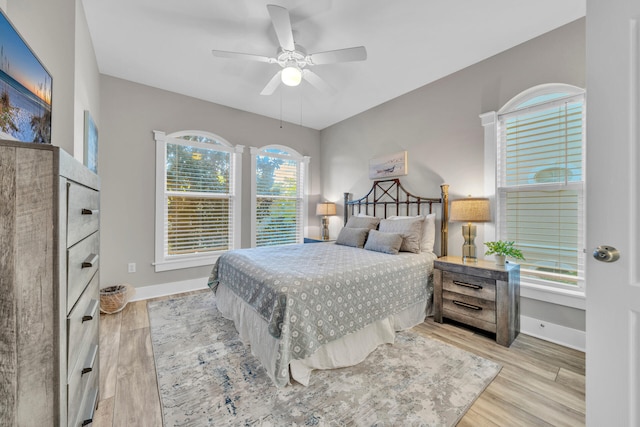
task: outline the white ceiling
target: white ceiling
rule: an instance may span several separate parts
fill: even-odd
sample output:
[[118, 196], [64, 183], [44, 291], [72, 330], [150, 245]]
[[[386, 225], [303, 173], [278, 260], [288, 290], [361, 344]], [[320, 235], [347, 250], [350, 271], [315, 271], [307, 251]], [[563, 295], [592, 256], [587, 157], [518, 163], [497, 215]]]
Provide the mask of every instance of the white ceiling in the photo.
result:
[[[82, 0], [101, 73], [316, 129], [322, 129], [584, 16], [586, 11], [585, 0], [269, 0]], [[363, 45], [368, 51], [367, 61], [313, 66], [313, 71], [336, 90], [334, 94], [320, 92], [305, 82], [294, 88], [280, 86], [272, 96], [261, 96], [260, 92], [280, 67], [274, 64], [216, 58], [211, 53], [212, 49], [275, 56], [278, 45], [266, 6], [270, 3], [289, 8], [296, 43], [303, 46], [310, 53]]]

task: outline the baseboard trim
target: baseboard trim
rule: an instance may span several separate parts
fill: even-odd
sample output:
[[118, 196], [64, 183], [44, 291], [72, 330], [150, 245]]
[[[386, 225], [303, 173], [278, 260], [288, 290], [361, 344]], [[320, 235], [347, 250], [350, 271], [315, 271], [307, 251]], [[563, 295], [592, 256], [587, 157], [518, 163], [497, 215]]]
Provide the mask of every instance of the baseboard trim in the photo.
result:
[[586, 348], [586, 333], [583, 331], [555, 324], [542, 320], [520, 315], [520, 332], [524, 334], [528, 335], [584, 352]]
[[136, 292], [131, 301], [147, 300], [148, 299], [165, 296], [186, 292], [206, 289], [207, 285], [208, 277], [175, 282], [163, 283], [163, 284], [140, 287], [136, 287]]

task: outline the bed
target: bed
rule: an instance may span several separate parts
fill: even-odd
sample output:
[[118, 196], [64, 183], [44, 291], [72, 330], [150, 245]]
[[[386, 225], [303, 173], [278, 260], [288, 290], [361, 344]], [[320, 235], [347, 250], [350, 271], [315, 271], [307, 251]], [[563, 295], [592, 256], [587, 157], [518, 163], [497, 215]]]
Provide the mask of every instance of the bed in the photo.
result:
[[344, 209], [345, 226], [335, 242], [290, 245], [234, 250], [220, 256], [213, 268], [209, 280], [209, 286], [215, 292], [217, 306], [222, 315], [233, 320], [243, 342], [250, 346], [252, 354], [257, 357], [276, 386], [285, 386], [293, 380], [307, 386], [313, 369], [330, 369], [354, 365], [362, 361], [381, 344], [394, 342], [395, 332], [410, 328], [422, 322], [430, 310], [433, 290], [432, 279], [433, 261], [438, 257], [434, 254], [436, 214], [433, 205], [440, 205], [440, 254], [446, 255], [448, 185], [442, 185], [440, 198], [416, 197], [403, 188], [398, 179], [375, 181], [367, 196], [354, 200], [345, 192]]

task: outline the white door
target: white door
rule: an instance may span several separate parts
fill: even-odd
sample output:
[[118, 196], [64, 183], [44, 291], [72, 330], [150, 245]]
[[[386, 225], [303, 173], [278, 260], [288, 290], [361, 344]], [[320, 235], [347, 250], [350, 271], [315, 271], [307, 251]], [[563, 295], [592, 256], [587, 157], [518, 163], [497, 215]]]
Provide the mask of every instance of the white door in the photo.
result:
[[587, 426], [639, 427], [640, 422], [640, 228], [638, 213], [640, 209], [640, 57], [640, 0], [587, 0], [587, 251], [592, 252], [599, 244], [617, 248], [621, 254], [619, 260], [611, 263], [597, 261], [589, 255], [587, 265], [586, 384]]

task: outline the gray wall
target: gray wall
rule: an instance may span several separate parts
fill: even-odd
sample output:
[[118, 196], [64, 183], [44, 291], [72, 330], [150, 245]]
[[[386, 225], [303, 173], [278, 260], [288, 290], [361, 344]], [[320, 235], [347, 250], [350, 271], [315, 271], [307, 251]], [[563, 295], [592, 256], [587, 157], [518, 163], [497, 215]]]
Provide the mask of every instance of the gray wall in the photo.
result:
[[[344, 190], [361, 197], [371, 186], [367, 174], [368, 160], [372, 157], [407, 149], [409, 160], [409, 174], [402, 179], [410, 193], [427, 196], [438, 196], [440, 183], [450, 183], [451, 197], [483, 196], [484, 157], [484, 134], [478, 115], [497, 110], [518, 93], [535, 85], [546, 83], [566, 83], [585, 88], [585, 19], [576, 21], [374, 108], [321, 131], [321, 171], [323, 195], [330, 200], [339, 201]], [[584, 331], [584, 311], [522, 298], [521, 314]], [[449, 227], [449, 255], [460, 255], [463, 242], [460, 224], [451, 223]], [[335, 235], [341, 224], [340, 218], [333, 218], [331, 226]], [[483, 248], [482, 227], [476, 240], [480, 252]]]
[[[128, 283], [137, 287], [190, 280], [209, 276], [210, 266], [156, 273], [151, 263], [154, 259], [155, 157], [155, 143], [152, 130], [170, 133], [182, 130], [200, 130], [215, 133], [235, 145], [244, 145], [242, 199], [242, 247], [250, 247], [250, 146], [259, 147], [270, 144], [280, 144], [292, 147], [302, 154], [311, 157], [309, 178], [310, 206], [314, 206], [320, 194], [320, 136], [318, 131], [286, 123], [280, 129], [280, 121], [131, 82], [103, 75], [101, 79], [101, 127], [99, 131], [99, 171], [102, 181], [101, 210], [101, 287], [119, 283]], [[131, 262], [137, 263], [137, 273], [128, 273], [126, 265]], [[318, 218], [310, 214], [310, 225], [318, 227]]]

